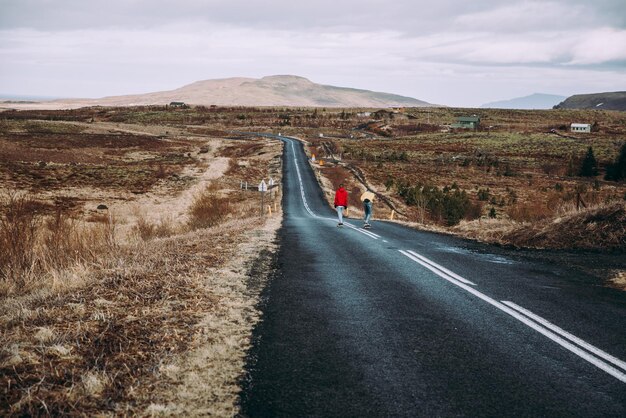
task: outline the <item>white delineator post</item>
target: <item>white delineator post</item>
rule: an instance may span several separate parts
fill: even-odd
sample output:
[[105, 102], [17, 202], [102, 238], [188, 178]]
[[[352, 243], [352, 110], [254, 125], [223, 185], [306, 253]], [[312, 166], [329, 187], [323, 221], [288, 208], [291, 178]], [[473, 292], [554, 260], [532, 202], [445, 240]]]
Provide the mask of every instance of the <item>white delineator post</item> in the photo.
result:
[[272, 190], [274, 188], [275, 184], [274, 178], [270, 177], [268, 183], [268, 187], [270, 191], [270, 197], [273, 201], [274, 197], [274, 194]]
[[262, 179], [261, 183], [258, 185], [258, 189], [261, 194], [261, 216], [265, 215], [264, 214], [264, 195], [267, 190], [267, 185], [263, 179]]

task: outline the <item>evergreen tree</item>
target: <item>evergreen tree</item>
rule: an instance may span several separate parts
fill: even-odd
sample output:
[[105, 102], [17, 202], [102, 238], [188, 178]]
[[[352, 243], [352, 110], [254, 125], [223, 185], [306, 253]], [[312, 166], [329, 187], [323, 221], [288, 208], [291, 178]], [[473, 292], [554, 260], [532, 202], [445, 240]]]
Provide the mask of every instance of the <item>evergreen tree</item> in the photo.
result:
[[582, 162], [579, 172], [579, 176], [586, 177], [592, 177], [598, 175], [598, 167], [597, 162], [594, 155], [592, 147], [590, 146]]
[[626, 179], [626, 141], [621, 147], [619, 155], [615, 162], [607, 167], [607, 172], [605, 176], [606, 180], [620, 181], [621, 180]]

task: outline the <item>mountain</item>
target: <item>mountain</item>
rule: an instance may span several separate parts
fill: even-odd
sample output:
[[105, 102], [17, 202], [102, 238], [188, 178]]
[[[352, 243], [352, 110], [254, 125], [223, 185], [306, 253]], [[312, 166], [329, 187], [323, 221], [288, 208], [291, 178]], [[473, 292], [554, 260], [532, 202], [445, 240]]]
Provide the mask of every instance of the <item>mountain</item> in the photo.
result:
[[54, 100], [59, 97], [42, 96], [24, 95], [6, 94], [0, 93], [0, 101], [13, 101], [17, 102], [28, 101], [37, 101]]
[[174, 90], [142, 94], [106, 97], [99, 99], [65, 99], [42, 103], [38, 107], [72, 108], [97, 105], [106, 106], [163, 105], [174, 101], [194, 105], [245, 106], [291, 106], [314, 107], [366, 107], [370, 108], [391, 107], [417, 107], [434, 106], [426, 102], [409, 97], [373, 91], [317, 84], [305, 78], [291, 75], [274, 75], [259, 79], [249, 78], [233, 78], [199, 81]]
[[484, 104], [479, 107], [483, 108], [517, 109], [552, 109], [557, 104], [565, 99], [565, 96], [554, 95], [548, 94], [536, 93], [531, 95], [522, 97], [515, 98], [508, 100], [497, 101]]
[[626, 91], [620, 92], [610, 92], [590, 94], [583, 94], [571, 96], [554, 107], [556, 109], [595, 109], [626, 111]]

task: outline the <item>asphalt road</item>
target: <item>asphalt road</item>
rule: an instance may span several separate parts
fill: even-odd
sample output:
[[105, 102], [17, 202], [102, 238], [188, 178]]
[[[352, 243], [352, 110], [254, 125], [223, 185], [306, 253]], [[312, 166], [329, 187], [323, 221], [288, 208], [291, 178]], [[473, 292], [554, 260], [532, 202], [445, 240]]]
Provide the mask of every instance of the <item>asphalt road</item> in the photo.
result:
[[[348, 220], [345, 228], [337, 228], [334, 212], [326, 205], [300, 144], [283, 137], [286, 142], [284, 157], [284, 224], [281, 230], [277, 273], [264, 293], [263, 322], [257, 327], [242, 396], [242, 415], [253, 417], [511, 416], [626, 416], [626, 293], [600, 286], [595, 279], [566, 262], [568, 254], [506, 250], [430, 233], [420, 232], [388, 222], [374, 221], [370, 231], [360, 229], [361, 220]], [[609, 260], [626, 268], [626, 259], [616, 256]], [[578, 254], [593, 263], [597, 256]]]

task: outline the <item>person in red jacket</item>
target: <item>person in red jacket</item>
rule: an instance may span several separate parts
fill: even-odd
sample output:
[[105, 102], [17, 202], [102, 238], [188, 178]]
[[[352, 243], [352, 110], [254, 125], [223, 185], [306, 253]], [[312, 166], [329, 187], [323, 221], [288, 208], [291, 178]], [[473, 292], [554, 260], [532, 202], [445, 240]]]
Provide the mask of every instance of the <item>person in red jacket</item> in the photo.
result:
[[338, 216], [339, 222], [337, 226], [339, 227], [343, 227], [343, 213], [344, 209], [347, 209], [348, 205], [348, 196], [347, 192], [344, 188], [342, 183], [341, 183], [335, 194], [334, 202], [334, 206], [336, 209]]

